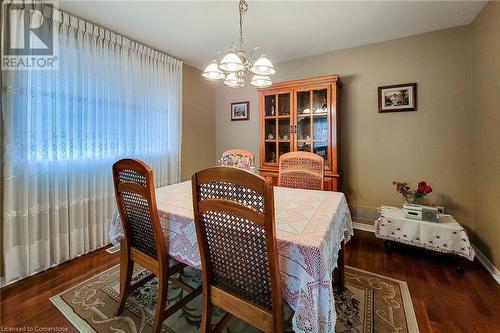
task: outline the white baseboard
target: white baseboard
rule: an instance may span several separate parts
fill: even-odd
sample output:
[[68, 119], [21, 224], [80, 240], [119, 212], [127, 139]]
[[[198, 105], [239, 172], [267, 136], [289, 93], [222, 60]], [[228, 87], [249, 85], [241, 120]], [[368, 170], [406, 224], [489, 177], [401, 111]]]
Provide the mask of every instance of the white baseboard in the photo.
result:
[[[490, 274], [499, 285], [500, 283], [500, 272], [490, 260], [479, 250], [476, 246], [472, 245], [476, 253], [476, 258]], [[353, 222], [353, 228], [359, 230], [371, 232], [375, 232], [375, 227], [374, 225], [356, 222]]]
[[353, 222], [353, 228], [359, 230], [361, 230], [369, 232], [375, 232], [375, 226], [371, 224], [360, 223], [358, 222]]
[[377, 208], [375, 207], [359, 206], [355, 205], [351, 205], [349, 206], [351, 213], [351, 214], [354, 220], [370, 222], [374, 222], [379, 217], [379, 213]]
[[500, 283], [500, 272], [490, 260], [475, 246], [473, 244], [473, 247], [476, 253], [476, 257], [478, 260], [490, 274], [496, 281], [499, 285]]

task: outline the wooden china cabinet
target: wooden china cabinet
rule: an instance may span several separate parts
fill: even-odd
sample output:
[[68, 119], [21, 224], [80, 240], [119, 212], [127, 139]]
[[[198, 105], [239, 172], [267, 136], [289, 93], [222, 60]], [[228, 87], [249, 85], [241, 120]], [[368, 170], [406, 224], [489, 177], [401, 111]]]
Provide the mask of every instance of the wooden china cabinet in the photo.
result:
[[268, 88], [259, 89], [260, 134], [260, 173], [276, 185], [278, 177], [278, 160], [280, 155], [293, 151], [309, 151], [322, 156], [325, 161], [325, 190], [340, 191], [340, 147], [339, 143], [340, 105], [340, 95], [341, 81], [338, 75], [325, 76], [277, 83]]

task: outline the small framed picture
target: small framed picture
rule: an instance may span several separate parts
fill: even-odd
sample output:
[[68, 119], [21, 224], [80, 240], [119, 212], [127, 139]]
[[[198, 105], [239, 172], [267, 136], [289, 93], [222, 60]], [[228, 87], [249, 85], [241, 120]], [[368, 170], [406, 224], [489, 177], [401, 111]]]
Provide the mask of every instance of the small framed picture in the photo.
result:
[[391, 85], [378, 87], [378, 99], [379, 113], [390, 112], [413, 111], [417, 110], [417, 83], [408, 83], [406, 84]]
[[244, 120], [248, 120], [250, 119], [249, 110], [249, 101], [247, 101], [243, 102], [231, 103], [231, 120], [233, 121]]

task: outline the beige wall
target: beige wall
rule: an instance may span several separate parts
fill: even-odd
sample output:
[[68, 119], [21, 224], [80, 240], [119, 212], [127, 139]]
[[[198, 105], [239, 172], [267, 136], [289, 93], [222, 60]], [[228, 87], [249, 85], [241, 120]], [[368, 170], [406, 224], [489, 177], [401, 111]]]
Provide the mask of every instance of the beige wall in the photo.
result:
[[208, 82], [201, 76], [201, 72], [197, 69], [187, 65], [183, 65], [183, 85], [182, 146], [181, 169], [181, 176], [182, 180], [190, 179], [193, 173], [204, 168], [215, 165], [215, 87]]
[[[405, 180], [415, 184], [420, 178], [427, 181], [435, 188], [428, 202], [443, 205], [470, 229], [473, 225], [473, 204], [472, 179], [473, 139], [472, 124], [473, 116], [468, 103], [470, 97], [469, 44], [469, 27], [460, 27], [306, 58], [277, 65], [277, 73], [273, 78], [275, 82], [329, 74], [339, 74], [344, 85], [342, 92], [342, 163], [344, 178], [344, 189], [350, 205], [360, 211], [366, 206], [371, 213], [380, 204], [401, 205], [402, 200], [392, 187], [392, 180]], [[230, 147], [243, 147], [258, 153], [258, 99], [256, 90], [250, 87], [235, 90], [219, 86], [217, 90], [216, 109], [216, 146], [217, 154]], [[377, 86], [407, 82], [418, 82], [418, 112], [379, 114], [377, 107]], [[251, 120], [246, 122], [230, 122], [229, 117], [229, 103], [243, 100], [251, 100]]]
[[[243, 88], [235, 89], [225, 87], [223, 84], [219, 83], [216, 90], [216, 153], [219, 158], [225, 150], [235, 148], [239, 148], [251, 151], [259, 158], [259, 105], [258, 94], [255, 88], [248, 85]], [[249, 101], [250, 113], [250, 120], [246, 121], [230, 121], [230, 104], [236, 102], [241, 102], [243, 101]]]
[[475, 143], [474, 147], [475, 153], [473, 157], [475, 164], [474, 195], [475, 226], [476, 244], [485, 255], [489, 257], [496, 267], [500, 269], [500, 126], [500, 2], [490, 2], [483, 9], [473, 22], [471, 26], [472, 74], [471, 86], [472, 90], [472, 100], [471, 111], [475, 117]]

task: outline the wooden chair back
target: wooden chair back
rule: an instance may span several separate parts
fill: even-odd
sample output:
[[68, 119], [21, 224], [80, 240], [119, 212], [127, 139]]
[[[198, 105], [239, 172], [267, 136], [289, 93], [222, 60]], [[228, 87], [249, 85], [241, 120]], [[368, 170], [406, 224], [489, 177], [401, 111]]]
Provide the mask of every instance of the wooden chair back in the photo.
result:
[[221, 166], [200, 171], [193, 175], [192, 184], [195, 226], [201, 255], [204, 299], [202, 326], [201, 332], [210, 331], [211, 306], [215, 305], [266, 332], [283, 332], [283, 315], [274, 214], [273, 186], [262, 177], [240, 169]]
[[314, 190], [323, 190], [324, 182], [324, 159], [320, 156], [310, 152], [290, 152], [280, 156], [279, 161], [279, 167], [278, 186], [293, 188], [309, 189]]
[[132, 248], [158, 261], [162, 261], [160, 257], [164, 256], [166, 261], [168, 253], [166, 243], [163, 236], [157, 209], [155, 193], [153, 173], [151, 167], [139, 160], [133, 159], [123, 159], [116, 162], [113, 166], [113, 175], [116, 199], [123, 226], [127, 248]]
[[[120, 314], [124, 310], [127, 298], [133, 291], [142, 286], [156, 276], [158, 277], [158, 293], [153, 324], [153, 333], [159, 333], [162, 329], [162, 322], [203, 292], [201, 288], [195, 289], [182, 281], [173, 277], [174, 274], [181, 271], [186, 265], [169, 258], [168, 247], [163, 234], [157, 209], [153, 173], [151, 168], [142, 161], [133, 159], [121, 159], [113, 165], [113, 176], [117, 203], [124, 230], [125, 238], [121, 241], [120, 254], [120, 297], [116, 314]], [[170, 281], [189, 293], [166, 310], [168, 296], [168, 284]], [[135, 262], [152, 273], [131, 285]]]

